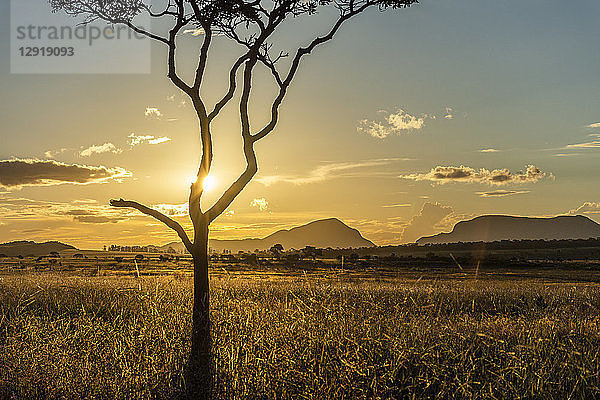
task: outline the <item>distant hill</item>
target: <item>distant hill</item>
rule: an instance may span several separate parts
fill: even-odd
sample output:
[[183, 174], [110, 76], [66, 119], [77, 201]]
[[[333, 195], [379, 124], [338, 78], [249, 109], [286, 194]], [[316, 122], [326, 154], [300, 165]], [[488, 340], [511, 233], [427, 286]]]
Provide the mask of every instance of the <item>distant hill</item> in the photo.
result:
[[[264, 238], [257, 238], [234, 240], [223, 240], [211, 239], [209, 242], [209, 247], [214, 250], [220, 252], [224, 250], [228, 250], [234, 253], [240, 251], [250, 252], [256, 249], [263, 250], [267, 250], [275, 244], [281, 243], [286, 251], [291, 248], [300, 249], [306, 246], [312, 246], [320, 248], [350, 248], [371, 247], [375, 246], [372, 242], [364, 238], [359, 231], [348, 226], [338, 219], [334, 218], [318, 220], [301, 226], [292, 228], [288, 230], [280, 230]], [[165, 250], [171, 247], [176, 250], [183, 251], [184, 247], [180, 242], [173, 242], [160, 247], [161, 250]]]
[[51, 252], [59, 252], [66, 250], [78, 250], [74, 247], [60, 242], [54, 241], [41, 243], [37, 243], [33, 241], [16, 241], [12, 242], [0, 244], [0, 254], [14, 257], [19, 255], [28, 256], [40, 256], [47, 255]]
[[420, 245], [429, 244], [484, 241], [488, 242], [506, 240], [538, 240], [583, 239], [600, 237], [600, 225], [585, 216], [561, 216], [550, 218], [543, 218], [521, 217], [498, 215], [479, 216], [471, 220], [458, 222], [450, 233], [442, 233], [432, 236], [421, 238], [416, 242]]

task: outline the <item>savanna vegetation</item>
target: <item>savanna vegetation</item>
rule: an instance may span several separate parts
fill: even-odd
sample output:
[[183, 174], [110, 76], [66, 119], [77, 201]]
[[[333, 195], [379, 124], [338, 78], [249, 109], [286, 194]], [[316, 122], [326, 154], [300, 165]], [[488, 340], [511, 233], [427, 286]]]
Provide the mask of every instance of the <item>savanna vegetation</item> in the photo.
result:
[[[213, 300], [211, 304], [212, 334], [215, 338], [214, 397], [223, 399], [498, 398], [580, 399], [600, 397], [600, 289], [592, 272], [584, 282], [531, 278], [507, 279], [512, 275], [450, 275], [430, 274], [423, 277], [410, 271], [388, 275], [337, 271], [288, 274], [212, 271]], [[0, 398], [97, 398], [181, 398], [186, 396], [186, 369], [192, 323], [192, 277], [183, 273], [137, 277], [136, 273], [126, 275], [82, 276], [80, 272], [3, 271], [0, 275]]]

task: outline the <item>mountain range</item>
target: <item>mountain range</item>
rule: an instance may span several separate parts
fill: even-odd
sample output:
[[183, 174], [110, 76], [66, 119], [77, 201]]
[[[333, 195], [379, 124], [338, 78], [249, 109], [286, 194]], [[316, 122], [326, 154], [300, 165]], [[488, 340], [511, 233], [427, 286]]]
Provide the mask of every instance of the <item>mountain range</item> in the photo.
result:
[[445, 243], [468, 242], [477, 242], [481, 241], [488, 242], [506, 240], [539, 240], [584, 239], [600, 237], [600, 225], [585, 216], [561, 216], [550, 218], [521, 217], [500, 215], [485, 215], [470, 220], [458, 222], [451, 232], [421, 238], [416, 241], [418, 245]]
[[[489, 242], [505, 240], [554, 240], [600, 238], [600, 225], [585, 216], [561, 216], [550, 218], [519, 217], [502, 215], [483, 215], [470, 220], [458, 222], [451, 232], [420, 238], [416, 243], [420, 245], [465, 242]], [[306, 246], [313, 246], [319, 248], [362, 248], [375, 246], [372, 242], [364, 238], [359, 231], [334, 218], [314, 221], [291, 229], [280, 230], [263, 238], [253, 238], [234, 240], [225, 240], [211, 239], [209, 243], [210, 248], [219, 252], [226, 250], [235, 253], [240, 251], [252, 252], [256, 249], [267, 250], [275, 244], [280, 243], [286, 251], [293, 248], [300, 249]], [[68, 250], [78, 250], [74, 247], [57, 241], [38, 243], [32, 241], [16, 241], [0, 244], [0, 255], [13, 256], [41, 256]], [[165, 251], [170, 247], [179, 252], [185, 252], [182, 242], [172, 242], [158, 248]]]
[[[331, 218], [314, 221], [288, 230], [280, 230], [263, 238], [254, 238], [234, 240], [228, 240], [210, 239], [209, 246], [212, 250], [220, 252], [227, 249], [233, 253], [240, 251], [251, 252], [256, 249], [267, 250], [278, 242], [287, 250], [292, 248], [300, 249], [306, 246], [313, 246], [319, 248], [352, 248], [371, 247], [375, 246], [372, 242], [364, 238], [359, 231], [345, 224], [337, 218]], [[177, 251], [183, 252], [184, 248], [181, 242], [172, 242], [160, 247], [161, 250], [166, 250], [170, 247]]]

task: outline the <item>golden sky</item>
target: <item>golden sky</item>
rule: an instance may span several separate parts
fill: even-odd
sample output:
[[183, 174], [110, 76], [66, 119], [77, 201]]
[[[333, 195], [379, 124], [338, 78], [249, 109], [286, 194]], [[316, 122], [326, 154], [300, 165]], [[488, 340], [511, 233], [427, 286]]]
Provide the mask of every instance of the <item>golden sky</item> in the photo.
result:
[[[583, 1], [576, 7], [556, 1], [519, 2], [511, 5], [462, 0], [455, 2], [425, 2], [408, 10], [365, 14], [345, 27], [334, 41], [310, 56], [290, 89], [277, 130], [257, 144], [259, 175], [212, 226], [211, 238], [263, 237], [277, 230], [328, 217], [338, 217], [377, 244], [400, 244], [451, 228], [458, 220], [483, 214], [540, 215], [584, 214], [600, 222], [600, 191], [596, 182], [600, 161], [600, 54], [596, 51], [600, 28], [595, 18], [600, 12], [600, 4], [591, 0]], [[151, 74], [13, 74], [10, 70], [8, 5], [0, 5], [5, 39], [0, 41], [1, 126], [0, 167], [0, 242], [15, 240], [59, 240], [83, 248], [100, 248], [106, 244], [164, 244], [178, 237], [158, 222], [135, 211], [111, 209], [107, 203], [112, 197], [134, 200], [156, 207], [191, 228], [185, 207], [189, 186], [201, 155], [193, 108], [165, 77], [164, 48], [152, 45]], [[236, 106], [232, 103], [214, 123], [215, 156], [211, 187], [202, 203], [208, 206], [241, 172], [244, 165]], [[210, 60], [208, 85], [202, 90], [209, 103], [223, 92], [235, 46], [217, 36]], [[251, 120], [256, 126], [266, 121], [273, 91], [265, 76], [257, 75]], [[286, 44], [319, 33], [317, 23], [328, 23], [327, 14], [300, 28], [292, 26], [280, 34]], [[186, 66], [185, 50], [195, 46], [199, 38], [191, 35], [183, 39], [181, 65]]]

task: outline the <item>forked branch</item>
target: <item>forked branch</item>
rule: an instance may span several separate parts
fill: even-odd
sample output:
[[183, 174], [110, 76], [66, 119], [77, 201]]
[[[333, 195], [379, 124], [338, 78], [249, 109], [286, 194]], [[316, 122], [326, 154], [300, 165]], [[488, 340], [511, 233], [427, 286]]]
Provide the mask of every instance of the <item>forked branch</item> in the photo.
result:
[[311, 53], [316, 47], [332, 40], [336, 33], [344, 23], [353, 17], [361, 13], [369, 7], [378, 3], [375, 1], [368, 1], [358, 8], [351, 8], [348, 12], [341, 14], [339, 18], [332, 27], [327, 35], [315, 38], [307, 47], [301, 47], [297, 50], [285, 79], [281, 79], [275, 68], [274, 63], [265, 63], [265, 60], [261, 60], [271, 71], [280, 88], [278, 94], [273, 103], [271, 109], [271, 119], [265, 127], [251, 137], [253, 141], [257, 141], [263, 138], [274, 130], [279, 118], [279, 108], [283, 101], [290, 85], [295, 76], [301, 61], [304, 56]]

